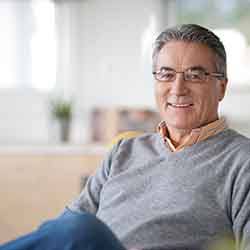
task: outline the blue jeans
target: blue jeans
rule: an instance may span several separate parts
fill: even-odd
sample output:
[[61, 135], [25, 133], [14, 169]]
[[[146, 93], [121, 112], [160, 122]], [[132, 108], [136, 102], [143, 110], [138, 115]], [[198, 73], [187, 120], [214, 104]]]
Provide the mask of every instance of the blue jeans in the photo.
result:
[[78, 213], [67, 210], [63, 215], [53, 220], [48, 221], [43, 224], [35, 231], [0, 246], [0, 250], [125, 250], [121, 243], [106, 225], [93, 215], [86, 213]]

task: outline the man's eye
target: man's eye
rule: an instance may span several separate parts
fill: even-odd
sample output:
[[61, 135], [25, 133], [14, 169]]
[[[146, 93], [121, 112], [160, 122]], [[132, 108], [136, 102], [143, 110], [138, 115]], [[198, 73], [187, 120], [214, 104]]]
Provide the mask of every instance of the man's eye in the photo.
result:
[[174, 78], [175, 76], [176, 75], [172, 72], [166, 72], [162, 75], [162, 79], [163, 78], [168, 80], [169, 78], [169, 80]]
[[197, 73], [191, 73], [190, 76], [192, 79], [200, 79], [201, 78], [201, 74]]
[[198, 72], [200, 71], [196, 72], [191, 72], [188, 74], [188, 78], [192, 80], [203, 80], [204, 76], [204, 72]]

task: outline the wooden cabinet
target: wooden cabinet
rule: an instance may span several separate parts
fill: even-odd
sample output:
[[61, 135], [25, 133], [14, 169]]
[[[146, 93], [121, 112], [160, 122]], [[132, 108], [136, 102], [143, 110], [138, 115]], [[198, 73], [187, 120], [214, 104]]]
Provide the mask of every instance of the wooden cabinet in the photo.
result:
[[93, 173], [103, 157], [104, 153], [86, 153], [82, 152], [82, 154], [72, 152], [68, 153], [63, 152], [47, 152], [43, 153], [33, 152], [23, 152], [19, 153], [11, 152], [6, 153], [0, 152], [0, 195], [1, 199], [0, 212], [0, 244], [35, 229], [40, 223], [59, 214], [69, 202], [79, 194], [81, 185], [81, 177]]

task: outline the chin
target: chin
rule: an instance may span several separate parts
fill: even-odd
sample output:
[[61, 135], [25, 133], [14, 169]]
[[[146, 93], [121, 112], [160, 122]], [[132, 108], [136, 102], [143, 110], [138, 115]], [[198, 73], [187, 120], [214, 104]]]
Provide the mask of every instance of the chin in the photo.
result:
[[171, 109], [170, 111], [166, 110], [164, 113], [163, 111], [161, 115], [163, 119], [166, 123], [169, 126], [173, 128], [185, 130], [189, 130], [195, 128], [196, 128], [199, 126], [200, 122], [198, 122], [195, 115], [190, 112], [186, 113], [183, 113], [179, 114], [171, 112]]

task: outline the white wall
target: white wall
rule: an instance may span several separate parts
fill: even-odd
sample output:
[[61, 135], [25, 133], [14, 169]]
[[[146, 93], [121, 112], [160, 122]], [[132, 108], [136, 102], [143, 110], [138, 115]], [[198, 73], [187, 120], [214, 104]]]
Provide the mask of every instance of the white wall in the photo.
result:
[[231, 82], [229, 78], [227, 91], [224, 99], [221, 104], [220, 111], [221, 115], [225, 116], [230, 126], [231, 127], [244, 134], [250, 138], [250, 87], [248, 84], [242, 85], [237, 85], [237, 83]]
[[85, 131], [88, 131], [88, 119], [89, 111], [93, 106], [110, 107], [114, 105], [133, 107], [154, 107], [153, 84], [151, 73], [151, 54], [152, 42], [164, 23], [168, 22], [165, 9], [167, 1], [157, 0], [139, 0], [135, 1], [131, 0], [123, 1], [111, 0], [107, 1], [97, 0], [87, 0], [85, 1], [56, 1], [57, 5], [56, 17], [58, 32], [58, 85], [64, 86], [68, 95], [73, 95], [78, 104], [75, 120], [73, 135], [73, 140], [76, 141], [80, 138], [87, 139], [88, 135], [84, 134], [84, 123], [85, 125]]
[[[66, 96], [73, 96], [76, 103], [76, 110], [73, 123], [72, 142], [82, 142], [88, 139], [89, 111], [94, 106], [110, 106], [114, 105], [133, 106], [154, 106], [153, 91], [153, 82], [151, 81], [150, 52], [152, 37], [162, 23], [166, 18], [161, 7], [166, 5], [166, 1], [158, 0], [119, 1], [115, 0], [104, 1], [100, 0], [55, 0], [56, 8], [57, 46], [57, 92]], [[30, 39], [33, 31], [31, 9], [31, 0], [20, 1], [16, 0], [12, 2], [16, 17], [18, 48], [23, 47], [20, 51], [24, 53], [20, 58], [26, 62], [20, 64], [17, 70], [17, 81], [21, 81], [20, 88], [0, 91], [0, 112], [2, 120], [0, 127], [0, 143], [4, 144], [41, 143], [53, 142], [53, 133], [48, 115], [47, 103], [48, 93], [36, 91], [30, 87], [31, 75], [27, 70], [26, 66], [30, 65]]]
[[68, 84], [74, 82], [73, 87], [79, 98], [83, 107], [87, 108], [96, 105], [101, 105], [108, 106], [112, 105], [145, 106], [153, 106], [154, 102], [152, 94], [151, 65], [150, 67], [151, 46], [153, 39], [159, 28], [162, 9], [161, 10], [162, 1], [153, 0], [149, 1], [137, 0], [120, 1], [114, 0], [105, 1], [99, 0], [87, 1], [66, 1], [58, 2], [57, 11], [57, 15], [59, 35], [59, 60], [58, 82]]
[[0, 145], [17, 144], [32, 143], [30, 144], [45, 143], [49, 143], [49, 136], [48, 129], [49, 123], [47, 119], [47, 98], [41, 93], [33, 89], [27, 88], [22, 89], [16, 89], [0, 90], [0, 115], [1, 119], [0, 126]]

